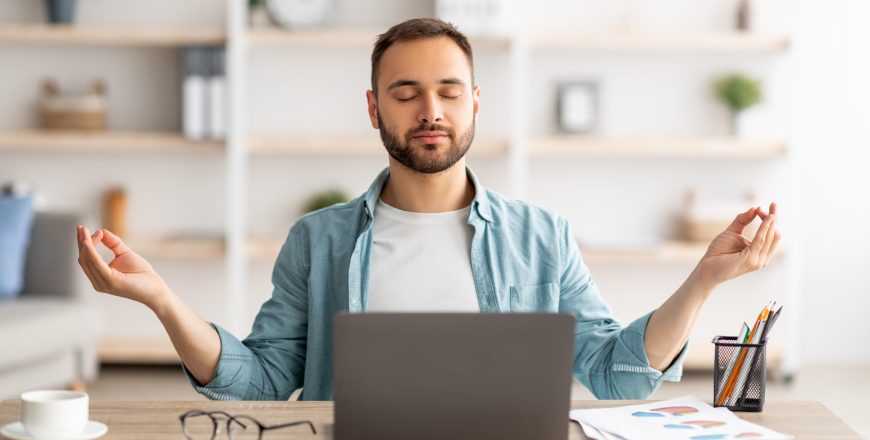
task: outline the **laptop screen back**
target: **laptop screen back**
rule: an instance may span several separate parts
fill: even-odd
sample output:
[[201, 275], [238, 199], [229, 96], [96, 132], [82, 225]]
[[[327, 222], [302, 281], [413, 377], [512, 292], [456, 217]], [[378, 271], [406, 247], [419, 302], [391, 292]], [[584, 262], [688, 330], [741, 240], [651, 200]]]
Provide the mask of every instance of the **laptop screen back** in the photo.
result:
[[334, 383], [336, 440], [373, 439], [390, 440], [397, 439], [567, 439], [573, 348], [574, 317], [566, 314], [495, 314], [368, 313], [336, 315], [334, 323]]

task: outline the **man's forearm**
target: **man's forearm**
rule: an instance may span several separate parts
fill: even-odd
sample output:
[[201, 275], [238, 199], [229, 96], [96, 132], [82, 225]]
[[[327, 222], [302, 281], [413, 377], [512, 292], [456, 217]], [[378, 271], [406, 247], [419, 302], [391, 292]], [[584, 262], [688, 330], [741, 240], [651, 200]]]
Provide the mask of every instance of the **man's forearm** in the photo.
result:
[[168, 291], [159, 304], [152, 305], [151, 307], [163, 325], [183, 363], [200, 384], [204, 385], [210, 382], [214, 377], [221, 349], [220, 337], [211, 325], [197, 314], [173, 292]]
[[702, 280], [697, 267], [688, 278], [674, 294], [660, 307], [653, 313], [648, 322], [644, 337], [644, 346], [651, 366], [656, 369], [662, 371], [669, 366], [685, 344], [703, 305], [713, 289], [715, 284]]

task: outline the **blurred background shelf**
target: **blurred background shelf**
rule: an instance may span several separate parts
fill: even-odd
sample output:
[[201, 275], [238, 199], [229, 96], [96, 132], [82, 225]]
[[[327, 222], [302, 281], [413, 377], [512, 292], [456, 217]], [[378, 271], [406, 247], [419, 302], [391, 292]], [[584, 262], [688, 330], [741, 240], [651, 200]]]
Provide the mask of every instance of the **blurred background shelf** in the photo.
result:
[[[668, 240], [656, 244], [631, 246], [632, 245], [595, 245], [581, 246], [581, 252], [585, 262], [594, 264], [611, 262], [620, 263], [634, 262], [647, 264], [670, 263], [696, 263], [705, 253], [709, 243], [674, 240]], [[779, 244], [777, 250], [772, 259], [780, 259], [788, 252]]]
[[162, 153], [183, 152], [214, 153], [223, 151], [225, 143], [218, 141], [195, 141], [187, 139], [178, 132], [143, 131], [50, 131], [33, 129], [0, 132], [0, 152], [9, 151], [19, 152], [80, 153], [140, 153], [147, 152]]
[[22, 24], [5, 23], [0, 25], [0, 45], [17, 44], [79, 46], [116, 46], [126, 47], [133, 46], [178, 47], [196, 45], [220, 45], [225, 43], [227, 39], [224, 31], [220, 29], [200, 29], [182, 28], [168, 29], [89, 25], [72, 25]]
[[165, 337], [117, 338], [106, 338], [100, 341], [98, 348], [98, 355], [101, 362], [107, 364], [151, 364], [155, 365], [180, 364], [180, 359], [169, 339]]
[[734, 32], [704, 32], [682, 33], [644, 32], [612, 32], [610, 33], [595, 33], [572, 35], [544, 35], [531, 38], [531, 47], [538, 50], [582, 50], [605, 51], [672, 51], [681, 52], [685, 51], [714, 52], [774, 52], [787, 50], [790, 46], [790, 39], [784, 35], [769, 35]]
[[744, 140], [729, 138], [615, 138], [569, 135], [557, 135], [530, 139], [529, 155], [533, 157], [562, 157], [566, 156], [628, 158], [632, 157], [651, 158], [704, 158], [733, 159], [772, 158], [782, 156], [788, 152], [788, 145], [785, 141], [775, 140]]
[[[132, 337], [128, 338], [103, 339], [100, 343], [98, 348], [100, 361], [105, 364], [169, 365], [180, 364], [180, 359], [169, 339], [165, 337], [143, 338]], [[713, 355], [713, 344], [708, 348], [693, 345], [684, 360], [683, 369], [691, 371], [712, 371]], [[768, 349], [766, 362], [771, 369], [776, 370], [784, 358], [784, 352], [772, 347]]]
[[[682, 33], [647, 32], [613, 32], [570, 35], [537, 35], [529, 38], [531, 47], [537, 50], [589, 50], [620, 51], [700, 51], [723, 52], [768, 52], [785, 51], [791, 46], [790, 39], [785, 35], [769, 35], [733, 32], [704, 32]], [[365, 29], [327, 29], [290, 31], [278, 29], [261, 29], [248, 31], [248, 40], [252, 46], [286, 46], [309, 47], [313, 46], [370, 48], [383, 30]], [[474, 49], [507, 49], [511, 44], [511, 37], [473, 37], [469, 39]]]
[[[386, 29], [328, 29], [306, 30], [283, 30], [279, 28], [252, 30], [247, 33], [250, 46], [293, 47], [307, 48], [314, 47], [355, 48], [370, 50], [379, 35]], [[507, 37], [500, 38], [496, 37], [488, 38], [477, 37], [469, 39], [475, 49], [507, 49], [511, 40]]]
[[137, 236], [124, 239], [129, 247], [147, 259], [148, 258], [193, 259], [216, 259], [223, 258], [225, 251], [225, 242], [222, 236], [195, 236], [175, 236], [153, 237]]
[[[705, 252], [709, 244], [675, 240], [661, 242], [656, 244], [631, 246], [627, 245], [595, 245], [585, 246], [581, 244], [581, 251], [584, 261], [595, 263], [618, 262], [618, 263], [633, 262], [652, 264], [673, 262], [686, 263], [695, 263]], [[249, 258], [256, 260], [267, 260], [276, 258], [285, 240], [263, 237], [256, 237], [249, 240]], [[774, 258], [781, 258], [785, 253], [785, 249], [779, 247]]]

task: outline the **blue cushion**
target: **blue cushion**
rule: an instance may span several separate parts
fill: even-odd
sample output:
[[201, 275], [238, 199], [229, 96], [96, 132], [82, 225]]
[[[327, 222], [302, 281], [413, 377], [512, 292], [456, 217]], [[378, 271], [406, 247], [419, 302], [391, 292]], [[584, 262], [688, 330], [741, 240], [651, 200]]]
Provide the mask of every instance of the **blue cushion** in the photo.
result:
[[21, 291], [23, 287], [25, 262], [30, 238], [33, 215], [32, 197], [18, 197], [0, 194], [0, 299], [15, 298]]

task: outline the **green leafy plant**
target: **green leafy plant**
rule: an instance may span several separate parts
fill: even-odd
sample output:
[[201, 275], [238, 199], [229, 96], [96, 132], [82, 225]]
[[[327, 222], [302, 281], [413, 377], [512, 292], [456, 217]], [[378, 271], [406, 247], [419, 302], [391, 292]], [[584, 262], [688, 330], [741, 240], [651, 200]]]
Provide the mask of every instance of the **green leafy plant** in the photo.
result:
[[738, 113], [760, 102], [762, 98], [762, 94], [760, 82], [756, 80], [740, 74], [731, 74], [717, 80], [714, 84], [714, 89], [718, 98], [727, 106], [732, 113]]
[[336, 189], [332, 189], [317, 193], [310, 197], [306, 203], [304, 208], [304, 212], [307, 213], [315, 211], [335, 204], [348, 202], [349, 198], [342, 190]]
[[762, 92], [760, 82], [741, 74], [731, 74], [718, 79], [714, 83], [714, 89], [716, 96], [730, 109], [730, 127], [732, 134], [738, 134], [737, 121], [739, 114], [748, 108], [758, 103], [762, 100]]

